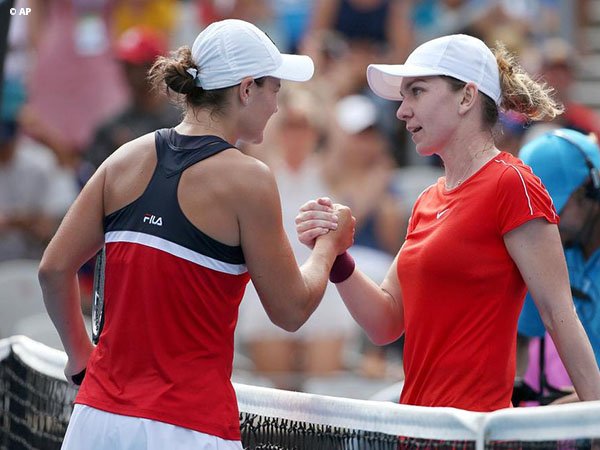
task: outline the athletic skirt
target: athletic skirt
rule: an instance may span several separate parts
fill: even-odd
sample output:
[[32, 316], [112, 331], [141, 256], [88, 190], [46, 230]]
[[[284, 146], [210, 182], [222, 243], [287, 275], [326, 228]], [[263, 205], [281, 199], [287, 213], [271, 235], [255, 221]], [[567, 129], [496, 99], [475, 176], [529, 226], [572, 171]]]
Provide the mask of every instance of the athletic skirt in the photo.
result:
[[167, 449], [222, 450], [242, 450], [241, 442], [237, 441], [225, 440], [221, 438], [159, 421], [116, 414], [107, 412], [76, 403], [69, 423], [62, 446], [62, 450], [163, 450]]

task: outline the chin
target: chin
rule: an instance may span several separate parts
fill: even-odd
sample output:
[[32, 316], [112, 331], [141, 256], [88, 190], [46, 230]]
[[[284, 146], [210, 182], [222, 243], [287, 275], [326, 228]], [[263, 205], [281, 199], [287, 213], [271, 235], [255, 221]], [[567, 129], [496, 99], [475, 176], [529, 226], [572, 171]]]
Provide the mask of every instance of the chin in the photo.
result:
[[434, 148], [427, 147], [425, 146], [417, 145], [416, 148], [416, 153], [421, 156], [426, 157], [434, 155], [436, 153]]

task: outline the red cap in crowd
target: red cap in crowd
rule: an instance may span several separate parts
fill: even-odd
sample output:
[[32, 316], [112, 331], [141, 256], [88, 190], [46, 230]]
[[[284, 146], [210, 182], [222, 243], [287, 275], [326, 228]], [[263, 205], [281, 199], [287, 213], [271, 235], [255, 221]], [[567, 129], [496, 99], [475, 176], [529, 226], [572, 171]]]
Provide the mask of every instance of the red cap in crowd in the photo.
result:
[[119, 38], [116, 44], [115, 52], [118, 59], [131, 64], [149, 64], [153, 63], [157, 56], [165, 55], [167, 48], [166, 40], [161, 33], [150, 28], [144, 27], [132, 27], [124, 32]]

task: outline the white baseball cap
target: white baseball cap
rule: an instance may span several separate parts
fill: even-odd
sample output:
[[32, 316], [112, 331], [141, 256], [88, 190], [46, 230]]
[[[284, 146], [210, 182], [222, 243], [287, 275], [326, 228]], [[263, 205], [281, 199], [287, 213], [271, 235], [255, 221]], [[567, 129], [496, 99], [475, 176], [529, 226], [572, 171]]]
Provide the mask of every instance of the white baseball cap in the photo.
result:
[[198, 68], [197, 74], [194, 70], [196, 84], [206, 90], [210, 90], [229, 87], [239, 84], [246, 77], [258, 78], [268, 76], [291, 81], [308, 81], [314, 73], [314, 65], [310, 56], [281, 54], [275, 45], [265, 33], [252, 24], [241, 20], [227, 19], [210, 24], [197, 37], [192, 48], [192, 57]]
[[501, 98], [500, 76], [495, 56], [485, 43], [474, 37], [462, 34], [444, 36], [428, 41], [416, 48], [409, 56], [404, 64], [400, 65], [370, 64], [367, 69], [367, 77], [370, 88], [379, 96], [391, 100], [398, 100], [402, 98], [399, 91], [403, 77], [412, 77], [446, 75], [462, 81], [475, 83], [480, 91], [490, 97], [499, 105]]

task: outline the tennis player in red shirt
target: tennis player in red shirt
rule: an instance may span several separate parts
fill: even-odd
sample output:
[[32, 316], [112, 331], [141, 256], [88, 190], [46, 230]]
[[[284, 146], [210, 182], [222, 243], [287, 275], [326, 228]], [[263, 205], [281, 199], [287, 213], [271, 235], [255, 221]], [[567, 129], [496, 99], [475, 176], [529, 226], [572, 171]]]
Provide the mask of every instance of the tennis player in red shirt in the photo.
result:
[[[554, 102], [545, 86], [534, 82], [502, 47], [493, 52], [481, 41], [468, 35], [451, 35], [432, 40], [416, 48], [403, 65], [370, 65], [367, 72], [370, 87], [379, 97], [402, 101], [396, 117], [405, 122], [420, 155], [438, 154], [444, 162], [445, 175], [422, 193], [414, 205], [405, 242], [380, 287], [359, 271], [348, 253], [338, 257], [330, 275], [350, 311], [374, 343], [384, 345], [405, 334], [404, 364], [405, 381], [400, 400], [404, 404], [453, 407], [475, 411], [489, 411], [509, 407], [514, 379], [517, 322], [527, 288], [531, 293], [581, 399], [600, 400], [600, 376], [589, 341], [573, 307], [568, 277], [557, 226], [559, 218], [545, 188], [531, 170], [518, 159], [495, 148], [493, 131], [500, 109], [522, 113], [532, 120], [556, 117], [563, 108]], [[300, 240], [309, 245], [329, 228], [328, 199], [321, 199], [304, 204], [296, 221]]]

